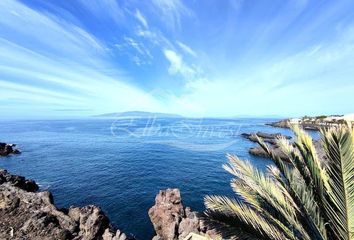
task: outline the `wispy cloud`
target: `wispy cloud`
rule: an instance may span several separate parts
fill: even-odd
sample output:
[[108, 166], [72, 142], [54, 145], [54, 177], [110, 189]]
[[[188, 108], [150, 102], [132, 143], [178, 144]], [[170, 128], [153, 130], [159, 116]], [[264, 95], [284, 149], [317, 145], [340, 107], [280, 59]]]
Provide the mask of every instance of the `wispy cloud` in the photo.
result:
[[[91, 109], [92, 113], [128, 110], [137, 110], [172, 111], [187, 115], [204, 115], [217, 116], [237, 114], [275, 114], [279, 113], [296, 114], [319, 112], [326, 110], [331, 111], [350, 110], [354, 103], [352, 99], [354, 67], [354, 18], [350, 11], [354, 4], [349, 0], [319, 4], [306, 0], [295, 0], [277, 3], [261, 1], [256, 8], [248, 8], [249, 1], [239, 0], [197, 2], [181, 0], [122, 1], [113, 0], [71, 1], [67, 3], [56, 1], [30, 1], [0, 0], [0, 104], [1, 114], [18, 113], [22, 111], [36, 112], [64, 113], [55, 109]], [[156, 97], [152, 92], [161, 87], [167, 92]]]
[[179, 41], [177, 41], [177, 45], [186, 53], [194, 57], [197, 57], [197, 55], [195, 51], [190, 48], [190, 47], [183, 43]]
[[[145, 45], [142, 41], [139, 41], [130, 37], [124, 36], [123, 41], [124, 39], [124, 42], [115, 44], [115, 47], [124, 55], [129, 56], [130, 60], [134, 62], [138, 66], [152, 63], [153, 57], [150, 51]], [[133, 49], [134, 51], [131, 50]]]
[[55, 54], [55, 56], [66, 57], [70, 57], [72, 59], [76, 59], [74, 52], [81, 60], [83, 55], [87, 61], [91, 55], [100, 56], [98, 55], [104, 54], [106, 47], [92, 35], [81, 28], [49, 14], [47, 15], [41, 13], [33, 10], [15, 1], [5, 0], [0, 2], [0, 24], [3, 28], [1, 32], [3, 38], [8, 38], [8, 41], [22, 46], [29, 49], [34, 49], [38, 50], [43, 49], [41, 54], [49, 54], [45, 49], [50, 49], [50, 54]]
[[168, 70], [170, 74], [180, 74], [188, 80], [193, 79], [197, 72], [193, 67], [187, 65], [183, 60], [182, 56], [178, 54], [178, 53], [174, 51], [169, 49], [165, 49], [164, 52], [164, 54], [167, 60], [169, 61], [170, 65], [168, 69]]
[[335, 41], [331, 42], [316, 44], [305, 49], [297, 53], [289, 55], [287, 57], [280, 59], [275, 59], [258, 71], [263, 81], [268, 81], [269, 92], [275, 90], [279, 91], [283, 88], [288, 88], [296, 86], [311, 86], [318, 85], [318, 89], [322, 88], [326, 88], [325, 85], [333, 85], [333, 82], [340, 80], [341, 84], [339, 85], [335, 85], [335, 87], [341, 87], [340, 85], [354, 86], [354, 83], [347, 77], [354, 74], [354, 63], [350, 60], [354, 55], [354, 32], [352, 32], [352, 27], [348, 26], [346, 29], [342, 29], [334, 35]]
[[[44, 106], [44, 102], [48, 108], [52, 109], [57, 107], [64, 108], [91, 108], [93, 113], [110, 110], [114, 111], [128, 106], [130, 102], [142, 101], [143, 106], [153, 106], [158, 107], [158, 103], [147, 93], [126, 83], [130, 80], [123, 70], [115, 69], [114, 77], [105, 70], [113, 67], [109, 61], [110, 56], [106, 46], [89, 33], [78, 26], [67, 23], [63, 20], [31, 9], [15, 1], [5, 0], [0, 2], [0, 25], [1, 29], [0, 48], [0, 105], [15, 96], [19, 96], [27, 105], [36, 106]], [[134, 45], [137, 50], [144, 51], [131, 40], [130, 44]], [[21, 108], [21, 104], [16, 107]]]
[[[294, 116], [305, 114], [329, 114], [350, 112], [347, 107], [351, 99], [354, 83], [351, 78], [354, 74], [354, 64], [351, 60], [354, 55], [354, 34], [349, 27], [340, 31], [333, 42], [314, 45], [298, 53], [281, 58], [276, 57], [267, 59], [267, 62], [257, 66], [253, 66], [253, 71], [238, 72], [234, 71], [223, 76], [222, 79], [216, 78], [206, 80], [200, 79], [192, 82], [192, 90], [179, 96], [171, 96], [180, 108], [192, 108], [196, 110], [197, 115], [215, 115], [228, 116], [230, 109], [236, 109], [239, 114], [255, 114], [262, 115], [284, 113]], [[334, 100], [343, 103], [336, 106]], [[191, 103], [188, 107], [186, 103]]]
[[148, 23], [147, 21], [140, 11], [137, 9], [135, 13], [135, 16], [140, 23], [146, 28], [148, 28]]
[[162, 47], [162, 48], [166, 47], [170, 48], [174, 48], [174, 46], [168, 38], [160, 31], [155, 29], [153, 30], [147, 30], [139, 28], [138, 27], [135, 31], [135, 35], [144, 39], [145, 39], [154, 45], [158, 47]]
[[181, 27], [181, 20], [182, 16], [187, 16], [191, 17], [194, 15], [193, 11], [186, 7], [184, 3], [180, 0], [153, 0], [152, 2], [156, 8], [158, 10], [162, 20], [164, 22], [172, 29], [177, 29]]
[[112, 20], [117, 24], [121, 24], [124, 18], [125, 17], [123, 8], [121, 8], [116, 0], [89, 0], [91, 1], [83, 0], [79, 0], [83, 6], [91, 12], [97, 19], [101, 19], [108, 18]]

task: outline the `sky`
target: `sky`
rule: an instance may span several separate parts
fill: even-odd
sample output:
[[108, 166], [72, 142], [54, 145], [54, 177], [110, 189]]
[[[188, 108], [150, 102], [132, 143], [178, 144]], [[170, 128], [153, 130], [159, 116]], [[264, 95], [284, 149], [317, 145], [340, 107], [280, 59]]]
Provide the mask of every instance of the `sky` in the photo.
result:
[[145, 111], [175, 113], [191, 117], [272, 116], [293, 116], [354, 113], [354, 2], [350, 0], [333, 1], [317, 0], [274, 0], [270, 1], [242, 0], [85, 0], [56, 1], [52, 0], [0, 0], [0, 118], [55, 118], [88, 116], [112, 112], [135, 111]]

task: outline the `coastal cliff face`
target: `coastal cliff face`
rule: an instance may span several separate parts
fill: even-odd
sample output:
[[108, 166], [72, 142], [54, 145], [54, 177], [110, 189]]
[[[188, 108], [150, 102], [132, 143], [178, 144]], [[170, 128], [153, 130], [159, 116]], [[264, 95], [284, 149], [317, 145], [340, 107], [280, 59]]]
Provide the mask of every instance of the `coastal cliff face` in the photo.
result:
[[90, 205], [83, 207], [71, 207], [67, 209], [58, 210], [53, 203], [53, 198], [50, 192], [38, 192], [38, 186], [34, 181], [25, 179], [24, 177], [9, 174], [6, 170], [0, 170], [0, 239], [62, 239], [89, 240], [93, 239], [112, 240], [124, 240], [128, 239], [125, 234], [119, 231], [114, 231], [110, 224], [108, 217], [102, 211], [98, 206]]

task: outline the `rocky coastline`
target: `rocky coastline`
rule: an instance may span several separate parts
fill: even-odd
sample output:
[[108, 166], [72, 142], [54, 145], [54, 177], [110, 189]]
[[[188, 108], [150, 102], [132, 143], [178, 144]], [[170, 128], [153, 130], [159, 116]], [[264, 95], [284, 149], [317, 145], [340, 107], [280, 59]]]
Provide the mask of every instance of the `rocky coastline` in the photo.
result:
[[39, 187], [33, 180], [29, 180], [21, 176], [13, 175], [0, 168], [0, 239], [42, 239], [46, 240], [57, 239], [94, 240], [92, 239], [107, 240], [126, 240], [135, 238], [127, 236], [119, 230], [117, 230], [112, 227], [108, 218], [99, 207], [92, 205], [81, 207], [71, 207], [67, 209], [59, 209], [55, 206], [52, 194], [48, 191], [38, 192]]
[[[52, 194], [47, 191], [41, 192], [35, 181], [27, 179], [21, 176], [11, 174], [4, 169], [0, 169], [0, 239], [48, 239], [99, 240], [132, 240], [136, 238], [129, 236], [112, 226], [109, 219], [99, 206], [89, 205], [82, 207], [70, 207], [66, 209], [58, 209], [54, 204], [54, 200]], [[152, 240], [175, 240], [186, 239], [192, 232], [201, 236], [207, 236], [211, 239], [216, 239], [219, 235], [208, 227], [203, 220], [203, 213], [194, 212], [188, 207], [184, 207], [179, 189], [168, 189], [164, 190], [160, 190], [155, 199], [155, 204], [150, 209], [148, 213], [157, 235]]]
[[349, 114], [345, 115], [333, 115], [325, 116], [327, 115], [313, 116], [305, 116], [301, 118], [291, 118], [285, 119], [275, 122], [270, 123], [266, 123], [266, 125], [279, 128], [290, 128], [293, 124], [298, 125], [302, 127], [303, 129], [308, 130], [318, 131], [324, 128], [326, 129], [326, 128], [338, 126], [346, 123], [350, 123], [353, 124], [354, 122], [354, 114]]

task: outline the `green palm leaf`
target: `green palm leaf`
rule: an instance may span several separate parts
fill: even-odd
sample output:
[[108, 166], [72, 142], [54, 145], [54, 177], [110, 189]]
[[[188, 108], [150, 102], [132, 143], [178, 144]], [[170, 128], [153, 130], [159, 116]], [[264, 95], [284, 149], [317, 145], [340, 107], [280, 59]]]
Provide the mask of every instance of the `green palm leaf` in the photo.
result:
[[267, 174], [258, 170], [246, 161], [242, 161], [235, 156], [228, 155], [229, 163], [223, 167], [234, 176], [231, 186], [237, 197], [233, 198], [214, 196], [206, 196], [205, 201], [207, 217], [212, 221], [216, 221], [224, 228], [220, 232], [228, 232], [228, 236], [238, 239], [269, 239], [348, 240], [354, 240], [354, 133], [352, 127], [348, 125], [321, 131], [321, 142], [326, 156], [326, 160], [320, 158], [311, 137], [295, 125], [293, 129], [296, 137], [294, 143], [290, 143], [287, 139], [278, 139], [277, 144], [287, 157], [288, 161], [284, 161], [273, 152], [265, 143], [258, 139], [260, 145], [272, 159], [275, 165], [268, 166]]
[[329, 184], [328, 191], [329, 199], [327, 203], [326, 208], [330, 222], [330, 225], [333, 230], [334, 234], [338, 239], [349, 240], [354, 239], [354, 150], [353, 131], [351, 131], [346, 128], [340, 128], [338, 129], [333, 129], [322, 132], [322, 140], [325, 152], [328, 159], [328, 164]]

